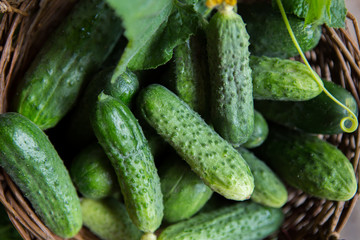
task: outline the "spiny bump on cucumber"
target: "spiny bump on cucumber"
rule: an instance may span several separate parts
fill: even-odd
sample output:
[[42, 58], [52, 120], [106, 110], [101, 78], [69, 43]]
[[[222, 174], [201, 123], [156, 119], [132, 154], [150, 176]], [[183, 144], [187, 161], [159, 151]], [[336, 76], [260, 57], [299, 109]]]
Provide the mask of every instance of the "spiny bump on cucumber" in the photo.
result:
[[178, 153], [191, 167], [194, 172], [198, 174], [207, 185], [215, 191], [229, 199], [238, 200], [244, 200], [249, 198], [254, 188], [253, 177], [251, 172], [245, 161], [241, 156], [227, 141], [222, 138], [209, 126], [204, 121], [201, 117], [173, 93], [162, 86], [154, 84], [144, 89], [139, 96], [139, 102], [141, 113], [151, 126], [153, 126], [157, 131]]

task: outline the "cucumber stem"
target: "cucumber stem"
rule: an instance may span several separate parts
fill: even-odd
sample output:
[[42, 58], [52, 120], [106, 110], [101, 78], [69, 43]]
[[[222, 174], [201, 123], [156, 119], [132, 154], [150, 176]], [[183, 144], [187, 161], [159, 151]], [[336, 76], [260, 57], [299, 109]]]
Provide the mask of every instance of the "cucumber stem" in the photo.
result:
[[142, 235], [141, 240], [156, 240], [157, 238], [158, 237], [154, 234], [149, 232], [150, 233], [146, 233]]
[[[296, 48], [305, 64], [309, 69], [311, 72], [313, 78], [326, 95], [336, 103], [346, 110], [349, 114], [349, 116], [348, 117], [344, 117], [340, 122], [340, 126], [343, 131], [349, 133], [353, 132], [357, 129], [358, 125], [358, 120], [356, 116], [348, 107], [343, 104], [332, 95], [324, 86], [321, 79], [320, 78], [314, 70], [312, 69], [298, 43], [289, 23], [284, 9], [281, 0], [276, 0], [278, 6], [285, 24], [291, 38]], [[349, 128], [345, 126], [345, 121], [349, 121], [353, 124]]]

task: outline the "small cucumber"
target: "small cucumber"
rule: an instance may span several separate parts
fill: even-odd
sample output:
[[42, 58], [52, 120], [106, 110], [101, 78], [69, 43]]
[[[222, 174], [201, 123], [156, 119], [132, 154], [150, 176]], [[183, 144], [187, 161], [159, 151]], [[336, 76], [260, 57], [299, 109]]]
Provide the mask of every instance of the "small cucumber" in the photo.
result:
[[82, 219], [79, 199], [69, 174], [62, 161], [46, 135], [32, 122], [23, 116], [17, 113], [6, 113], [0, 115], [0, 164], [30, 202], [36, 213], [48, 228], [55, 234], [61, 237], [68, 238], [75, 236], [82, 226]]
[[193, 109], [205, 118], [207, 111], [207, 100], [205, 94], [209, 91], [206, 91], [208, 86], [207, 81], [209, 77], [207, 62], [206, 43], [205, 37], [201, 31], [197, 35], [190, 37], [190, 39], [184, 43], [178, 46], [174, 49], [175, 71], [174, 92]]
[[313, 78], [310, 71], [306, 66], [306, 65], [300, 62], [286, 59], [272, 58], [264, 56], [260, 57], [254, 56], [250, 56], [250, 65], [252, 69], [252, 77], [253, 83], [254, 99], [261, 100], [270, 100], [303, 101], [311, 99], [319, 95], [322, 91], [322, 90]]
[[[271, 5], [263, 3], [261, 4], [253, 4], [249, 5], [243, 4], [238, 4], [238, 10], [243, 19], [246, 24], [246, 28], [250, 36], [250, 53], [257, 56], [262, 56], [286, 58], [297, 56], [299, 54], [292, 41], [280, 13], [272, 9]], [[313, 49], [319, 42], [321, 35], [321, 25], [308, 25], [304, 28], [304, 19], [301, 19], [293, 15], [287, 15], [287, 16], [292, 29], [299, 44], [304, 53], [305, 52]]]
[[285, 186], [282, 182], [268, 166], [264, 162], [257, 158], [254, 154], [247, 150], [243, 148], [238, 148], [238, 150], [248, 164], [254, 176], [255, 188], [251, 198], [253, 201], [266, 206], [277, 208], [281, 207], [287, 202], [288, 194]]
[[199, 115], [173, 93], [161, 85], [153, 84], [143, 89], [140, 93], [138, 101], [140, 110], [142, 115], [147, 121], [177, 152], [190, 166], [193, 171], [213, 190], [229, 199], [238, 200], [248, 199], [253, 191], [254, 187], [254, 180], [251, 171], [243, 158], [227, 141], [222, 138], [208, 125], [204, 121]]
[[302, 133], [274, 126], [270, 130], [267, 140], [257, 149], [255, 153], [267, 162], [270, 167], [288, 184], [309, 194], [317, 197], [335, 201], [346, 201], [352, 198], [356, 192], [357, 188], [357, 184], [354, 170], [350, 162], [344, 154], [333, 145], [315, 136]]
[[44, 130], [55, 126], [72, 107], [86, 78], [97, 69], [110, 53], [123, 32], [120, 18], [116, 17], [114, 11], [107, 5], [106, 1], [100, 0], [81, 0], [52, 35], [38, 54], [25, 74], [23, 81], [19, 86], [14, 101], [14, 110], [27, 117]]
[[253, 131], [254, 119], [253, 94], [253, 89], [251, 75], [251, 69], [249, 65], [249, 53], [248, 49], [249, 43], [249, 36], [246, 31], [244, 22], [240, 16], [232, 10], [226, 11], [219, 11], [212, 17], [207, 27], [207, 42], [209, 69], [210, 73], [211, 105], [211, 121], [216, 131], [226, 140], [235, 146], [245, 143], [248, 139]]
[[[276, 101], [256, 101], [255, 104], [256, 109], [263, 114], [266, 119], [288, 127], [298, 129], [308, 133], [325, 134], [336, 134], [343, 133], [343, 131], [340, 127], [340, 123], [343, 118], [348, 116], [348, 112], [343, 108], [338, 105], [324, 93], [321, 93], [320, 95], [308, 101], [294, 102], [288, 101], [284, 102]], [[357, 115], [358, 115], [358, 106], [355, 99], [350, 92], [338, 85], [332, 82], [324, 81], [325, 88], [337, 99]]]
[[139, 88], [139, 82], [137, 76], [129, 70], [127, 70], [116, 79], [112, 79], [114, 67], [107, 67], [96, 74], [92, 79], [86, 89], [78, 104], [74, 110], [70, 120], [69, 126], [67, 129], [68, 138], [71, 144], [78, 147], [83, 147], [89, 144], [95, 139], [89, 118], [89, 115], [96, 101], [98, 96], [101, 92], [114, 97], [129, 105], [133, 96]]
[[114, 168], [117, 175], [121, 190], [127, 210], [134, 224], [141, 230], [147, 233], [152, 233], [159, 227], [163, 217], [163, 197], [161, 191], [160, 181], [149, 146], [139, 125], [134, 116], [126, 105], [120, 101], [108, 95], [101, 93], [92, 113], [90, 118], [96, 137], [110, 160]]
[[101, 147], [97, 144], [92, 144], [82, 150], [74, 159], [71, 165], [70, 172], [73, 182], [79, 191], [84, 197], [92, 199], [99, 199], [104, 198], [110, 196], [115, 196], [119, 194], [120, 190], [114, 170], [109, 160]]
[[170, 154], [169, 158], [169, 162], [165, 165], [160, 173], [161, 184], [164, 202], [164, 219], [168, 222], [177, 222], [189, 218], [199, 211], [209, 199], [212, 195], [213, 191], [207, 186], [203, 182], [189, 167], [186, 163], [175, 154]]
[[142, 233], [132, 222], [128, 214], [124, 205], [116, 200], [112, 198], [107, 198], [100, 200], [94, 200], [85, 198], [81, 200], [81, 207], [84, 224], [89, 229], [95, 234], [99, 237], [104, 240], [140, 240]]
[[202, 213], [194, 217], [167, 227], [159, 236], [158, 240], [216, 240], [236, 240], [263, 239], [277, 230], [283, 222], [284, 217], [281, 209], [265, 207], [252, 202], [243, 202], [206, 213]]
[[254, 113], [254, 130], [247, 142], [241, 145], [243, 147], [251, 149], [259, 146], [266, 140], [268, 134], [269, 128], [268, 130], [268, 125], [261, 113], [255, 110]]

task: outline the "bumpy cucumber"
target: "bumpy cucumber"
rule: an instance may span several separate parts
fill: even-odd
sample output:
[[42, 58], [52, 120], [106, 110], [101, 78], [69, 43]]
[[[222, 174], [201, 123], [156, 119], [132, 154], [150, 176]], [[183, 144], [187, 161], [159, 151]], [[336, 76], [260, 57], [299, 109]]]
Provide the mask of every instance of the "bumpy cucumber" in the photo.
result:
[[256, 154], [266, 161], [271, 168], [288, 184], [309, 194], [321, 198], [337, 201], [346, 201], [352, 198], [356, 192], [357, 188], [357, 183], [353, 168], [350, 162], [342, 152], [334, 146], [329, 143], [314, 136], [286, 129], [282, 129], [273, 127], [270, 130], [267, 140], [256, 150]]
[[[238, 4], [238, 10], [243, 19], [246, 24], [246, 28], [250, 36], [250, 51], [252, 55], [287, 58], [299, 55], [290, 37], [280, 13], [272, 9], [271, 5], [265, 4], [251, 4], [253, 5]], [[287, 15], [289, 22], [297, 40], [299, 43], [301, 48], [304, 52], [313, 49], [319, 42], [321, 35], [321, 25], [309, 25], [304, 28], [304, 20], [292, 15]]]
[[71, 165], [70, 172], [73, 181], [78, 190], [84, 197], [94, 199], [99, 199], [104, 198], [110, 196], [114, 196], [120, 192], [120, 190], [114, 170], [109, 160], [101, 147], [97, 144], [92, 144], [82, 150], [74, 159]]
[[254, 99], [263, 100], [265, 99], [270, 100], [303, 101], [311, 99], [319, 95], [323, 91], [321, 89], [313, 78], [309, 69], [303, 63], [286, 59], [275, 58], [271, 58], [264, 56], [260, 57], [252, 56], [250, 58], [250, 65], [252, 69], [253, 91]]
[[[267, 119], [285, 126], [301, 130], [309, 133], [328, 134], [335, 134], [344, 133], [340, 126], [341, 119], [348, 116], [348, 112], [333, 101], [325, 93], [321, 93], [320, 95], [308, 101], [296, 102], [292, 102], [288, 101], [284, 102], [274, 101], [256, 101], [255, 104], [256, 109], [260, 111]], [[324, 81], [324, 85], [329, 92], [337, 99], [357, 115], [358, 113], [358, 107], [355, 99], [350, 92], [332, 82]]]
[[134, 116], [126, 105], [120, 101], [108, 95], [101, 93], [90, 118], [97, 138], [111, 162], [116, 172], [126, 207], [133, 222], [139, 229], [145, 232], [154, 232], [159, 226], [162, 220], [163, 214], [163, 197], [161, 192], [160, 181], [149, 146], [137, 121]]
[[225, 140], [218, 135], [210, 126], [206, 124], [202, 118], [172, 92], [160, 85], [153, 84], [143, 89], [140, 93], [138, 101], [140, 110], [143, 116], [147, 121], [178, 153], [191, 167], [194, 172], [213, 190], [229, 199], [240, 200], [248, 199], [254, 188], [253, 176], [248, 166], [245, 161], [237, 151]]
[[233, 240], [263, 239], [278, 229], [282, 223], [284, 217], [281, 209], [265, 207], [255, 203], [249, 202], [244, 202], [242, 203], [237, 203], [233, 205], [209, 212], [200, 214], [190, 219], [175, 224], [165, 229], [159, 236], [158, 240], [196, 240], [200, 239], [205, 240]]
[[189, 218], [199, 211], [209, 199], [212, 195], [213, 191], [207, 186], [203, 182], [189, 167], [186, 163], [175, 154], [169, 155], [169, 161], [160, 173], [161, 185], [164, 201], [164, 220], [171, 222], [175, 222]]
[[90, 111], [97, 100], [98, 95], [103, 92], [120, 100], [129, 106], [133, 96], [139, 88], [139, 81], [136, 75], [129, 70], [124, 71], [118, 78], [112, 79], [114, 67], [106, 67], [94, 76], [85, 90], [85, 92], [80, 101], [74, 110], [67, 131], [68, 138], [71, 144], [80, 147], [85, 146], [95, 139], [89, 118]]
[[252, 148], [260, 146], [265, 140], [267, 137], [269, 129], [268, 130], [268, 125], [261, 113], [255, 110], [254, 113], [254, 130], [251, 135], [247, 142], [241, 145], [242, 147], [249, 148], [249, 149]]
[[239, 145], [247, 141], [253, 130], [254, 119], [253, 98], [252, 94], [253, 90], [251, 76], [251, 69], [249, 66], [249, 53], [248, 49], [249, 43], [249, 36], [246, 31], [244, 22], [241, 17], [232, 10], [226, 11], [219, 11], [212, 17], [207, 27], [207, 40], [208, 58], [210, 74], [211, 104], [211, 121], [216, 131], [225, 139], [234, 145]]
[[100, 200], [94, 200], [85, 198], [81, 200], [81, 207], [84, 224], [87, 227], [94, 233], [102, 239], [105, 240], [140, 240], [142, 233], [132, 222], [128, 214], [124, 205], [116, 200], [112, 198], [108, 198]]
[[251, 198], [253, 201], [269, 207], [279, 208], [283, 206], [286, 202], [288, 197], [287, 191], [285, 185], [281, 181], [275, 174], [264, 162], [257, 158], [254, 154], [247, 150], [243, 148], [238, 148], [238, 150], [248, 164], [254, 176], [255, 188]]
[[15, 104], [14, 109], [34, 122], [42, 129], [46, 129], [55, 126], [58, 122], [70, 109], [74, 103], [79, 93], [79, 91], [88, 74], [99, 68], [101, 63], [105, 60], [122, 33], [121, 19], [117, 18], [113, 10], [102, 0], [82, 0], [76, 5], [74, 9], [49, 39], [36, 57], [27, 71], [14, 99]]
[[207, 92], [207, 82], [209, 77], [207, 64], [206, 45], [206, 41], [203, 36], [203, 32], [199, 32], [196, 36], [192, 36], [189, 40], [174, 49], [175, 71], [174, 92], [194, 110], [204, 117], [207, 112], [207, 100], [205, 95]]
[[29, 120], [21, 115], [16, 113], [5, 113], [0, 116], [0, 164], [9, 175], [32, 205], [37, 214], [48, 228], [57, 235], [65, 238], [69, 238], [75, 236], [82, 226], [82, 219], [81, 215], [80, 202], [75, 189], [68, 172], [53, 146], [46, 135], [33, 123]]

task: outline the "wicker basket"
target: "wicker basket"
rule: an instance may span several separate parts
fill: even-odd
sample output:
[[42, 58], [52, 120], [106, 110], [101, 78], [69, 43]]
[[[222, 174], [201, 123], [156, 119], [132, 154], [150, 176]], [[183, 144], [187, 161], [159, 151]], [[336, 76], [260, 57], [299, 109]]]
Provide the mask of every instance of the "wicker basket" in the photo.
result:
[[[6, 112], [6, 102], [10, 87], [10, 83], [14, 86], [43, 42], [49, 34], [73, 5], [76, 0], [61, 1], [57, 0], [9, 0], [0, 2], [0, 11], [6, 12], [0, 23], [0, 113]], [[339, 233], [343, 228], [351, 213], [359, 195], [359, 191], [350, 202], [336, 202], [323, 200], [308, 196], [302, 192], [289, 187], [289, 199], [283, 210], [286, 215], [285, 221], [278, 233], [279, 239], [339, 239]], [[360, 74], [360, 33], [356, 19], [348, 12], [347, 19], [348, 28], [344, 29], [335, 29], [324, 27], [322, 36], [318, 47], [306, 55], [310, 63], [322, 78], [340, 84], [352, 93], [360, 106], [359, 92]], [[12, 222], [24, 239], [61, 239], [50, 232], [38, 218], [27, 201], [4, 171], [0, 168], [0, 200], [6, 208]], [[351, 134], [342, 134], [334, 136], [321, 136], [343, 151], [352, 163], [358, 179], [359, 173], [360, 136], [359, 130]], [[94, 240], [98, 239], [84, 227], [74, 239]], [[350, 37], [349, 28], [355, 32], [356, 38]]]

